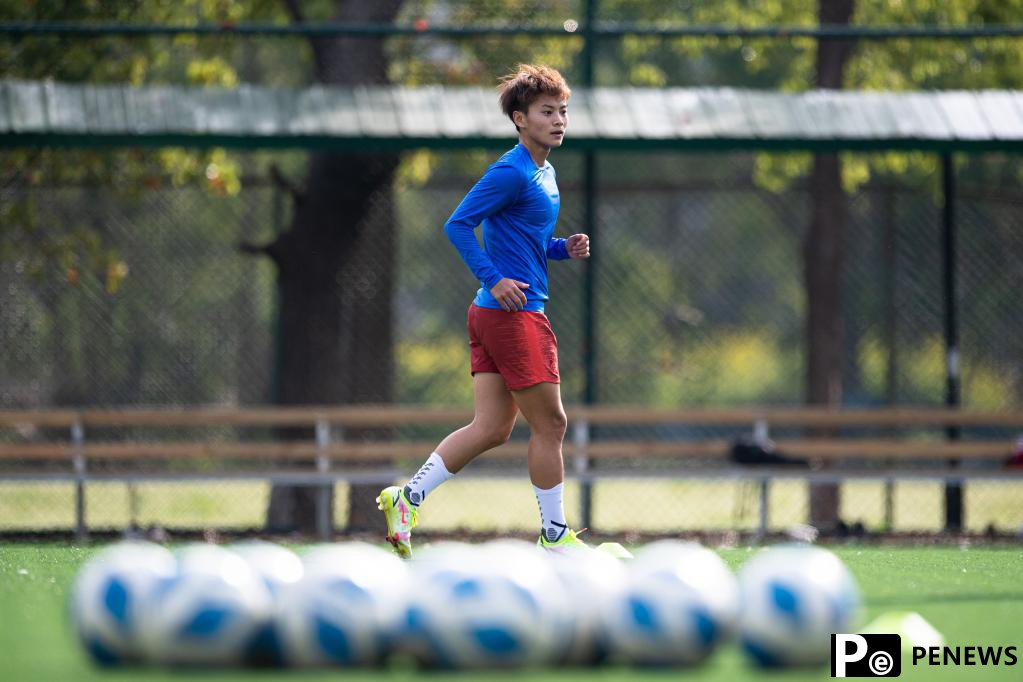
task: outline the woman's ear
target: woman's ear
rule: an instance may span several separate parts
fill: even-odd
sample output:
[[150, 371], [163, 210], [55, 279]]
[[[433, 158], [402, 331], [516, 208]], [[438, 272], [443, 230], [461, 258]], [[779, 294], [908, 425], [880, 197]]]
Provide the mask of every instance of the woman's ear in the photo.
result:
[[517, 128], [525, 127], [526, 121], [526, 117], [524, 113], [520, 111], [516, 110], [512, 112], [512, 119]]

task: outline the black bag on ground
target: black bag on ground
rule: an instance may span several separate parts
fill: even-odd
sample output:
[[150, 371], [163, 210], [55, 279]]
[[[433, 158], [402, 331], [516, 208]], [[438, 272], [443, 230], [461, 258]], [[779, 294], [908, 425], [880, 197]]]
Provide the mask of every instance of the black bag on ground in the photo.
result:
[[809, 463], [803, 459], [789, 457], [776, 451], [773, 444], [769, 441], [765, 442], [758, 442], [750, 438], [740, 438], [735, 440], [732, 446], [730, 455], [733, 462], [744, 465], [786, 466], [800, 468], [809, 468]]

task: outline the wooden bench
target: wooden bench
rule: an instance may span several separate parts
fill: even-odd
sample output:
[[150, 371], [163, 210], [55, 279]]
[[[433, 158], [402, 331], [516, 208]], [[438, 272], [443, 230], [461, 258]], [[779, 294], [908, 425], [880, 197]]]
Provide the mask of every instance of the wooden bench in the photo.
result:
[[[82, 487], [86, 481], [113, 480], [244, 478], [309, 485], [376, 480], [399, 475], [392, 462], [397, 459], [420, 460], [436, 446], [436, 440], [390, 439], [373, 443], [344, 438], [347, 431], [414, 426], [457, 427], [472, 420], [471, 409], [400, 406], [138, 409], [0, 411], [0, 480], [48, 479], [76, 481], [79, 532], [84, 533]], [[564, 449], [568, 475], [588, 483], [596, 478], [620, 475], [732, 476], [759, 481], [766, 500], [768, 481], [780, 475], [835, 482], [854, 476], [890, 479], [907, 476], [940, 478], [949, 481], [978, 476], [1022, 476], [1023, 472], [992, 468], [987, 472], [949, 468], [948, 460], [999, 462], [1013, 454], [1014, 437], [948, 439], [947, 428], [1023, 430], [1023, 411], [985, 412], [930, 408], [859, 409], [783, 408], [664, 409], [633, 407], [568, 407], [569, 430]], [[731, 466], [729, 457], [735, 437], [755, 435], [764, 440], [772, 430], [797, 431], [773, 442], [779, 452], [826, 465], [820, 470], [783, 471], [770, 467]], [[215, 439], [103, 440], [91, 435], [110, 428], [191, 429], [227, 427], [233, 429], [259, 427], [267, 434], [260, 440]], [[717, 427], [718, 432], [734, 429], [733, 436], [702, 439], [630, 439], [593, 437], [594, 429], [627, 426]], [[526, 455], [526, 441], [514, 439], [485, 457], [520, 458]], [[270, 428], [309, 428], [310, 437], [302, 440], [272, 441]], [[676, 465], [645, 472], [634, 460], [661, 460]], [[221, 462], [226, 468], [214, 471], [186, 463]], [[616, 468], [595, 463], [613, 459], [633, 466]], [[175, 463], [173, 471], [140, 466]], [[697, 471], [687, 461], [715, 464]], [[64, 431], [67, 436], [44, 439], [43, 435]], [[283, 463], [287, 468], [270, 468], [268, 462]]]
[[[67, 439], [39, 441], [33, 435], [12, 438], [0, 443], [0, 461], [70, 461], [75, 457], [121, 460], [163, 459], [267, 459], [296, 460], [325, 457], [331, 460], [378, 461], [420, 456], [434, 448], [436, 441], [346, 442], [337, 438], [334, 430], [411, 426], [457, 426], [472, 420], [471, 410], [398, 406], [371, 406], [326, 408], [313, 406], [290, 408], [222, 408], [20, 411], [0, 411], [0, 429], [28, 435], [39, 429], [67, 429]], [[672, 440], [590, 440], [591, 427], [685, 425], [700, 427], [735, 427], [737, 436], [745, 432], [782, 428], [846, 430], [946, 429], [952, 427], [994, 427], [1023, 429], [1023, 412], [976, 412], [942, 409], [857, 409], [835, 410], [809, 408], [659, 409], [600, 407], [567, 407], [570, 429], [565, 445], [565, 457], [616, 458], [727, 458], [732, 439]], [[1012, 454], [1014, 439], [970, 439], [948, 440], [936, 432], [931, 438], [896, 436], [789, 437], [773, 441], [778, 450], [796, 457], [820, 459], [995, 459]], [[222, 442], [210, 440], [172, 441], [104, 441], [85, 438], [90, 430], [116, 427], [302, 427], [321, 432], [317, 439], [282, 442], [270, 441]], [[524, 457], [526, 443], [512, 441], [494, 451], [495, 456]]]

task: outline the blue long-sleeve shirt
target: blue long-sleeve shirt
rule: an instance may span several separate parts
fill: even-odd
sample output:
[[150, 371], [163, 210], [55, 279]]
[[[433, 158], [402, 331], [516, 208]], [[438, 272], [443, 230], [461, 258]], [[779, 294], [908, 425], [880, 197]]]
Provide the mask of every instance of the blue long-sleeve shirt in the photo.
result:
[[[489, 291], [503, 277], [530, 284], [524, 291], [527, 301], [524, 310], [543, 312], [548, 296], [548, 260], [569, 259], [565, 239], [552, 238], [560, 204], [560, 198], [553, 166], [545, 161], [544, 167], [537, 167], [526, 148], [520, 143], [490, 166], [484, 175], [468, 193], [445, 224], [448, 237], [482, 285], [475, 297], [475, 305], [502, 310], [501, 306]], [[478, 243], [474, 233], [476, 227], [481, 224], [483, 234], [483, 249]]]

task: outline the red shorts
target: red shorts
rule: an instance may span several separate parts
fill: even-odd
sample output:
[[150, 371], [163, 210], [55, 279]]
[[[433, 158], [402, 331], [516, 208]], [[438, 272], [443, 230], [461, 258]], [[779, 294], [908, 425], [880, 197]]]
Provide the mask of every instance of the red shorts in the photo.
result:
[[479, 372], [500, 373], [509, 391], [520, 390], [543, 382], [560, 383], [557, 354], [557, 341], [547, 317], [541, 312], [519, 311], [515, 312], [479, 307], [473, 304], [469, 307], [467, 325], [470, 344], [472, 374]]

